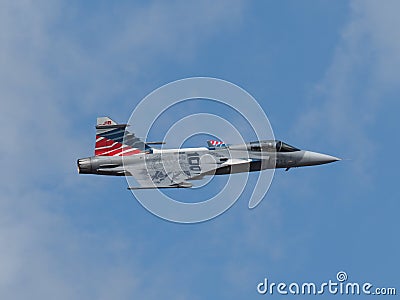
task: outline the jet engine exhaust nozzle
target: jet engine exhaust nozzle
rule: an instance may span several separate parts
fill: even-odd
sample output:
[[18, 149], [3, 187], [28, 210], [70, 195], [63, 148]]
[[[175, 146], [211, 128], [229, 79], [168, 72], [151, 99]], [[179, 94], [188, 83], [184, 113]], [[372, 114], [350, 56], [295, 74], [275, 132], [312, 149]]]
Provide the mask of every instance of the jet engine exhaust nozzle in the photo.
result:
[[78, 172], [80, 174], [91, 174], [92, 172], [92, 165], [91, 158], [82, 158], [77, 160]]

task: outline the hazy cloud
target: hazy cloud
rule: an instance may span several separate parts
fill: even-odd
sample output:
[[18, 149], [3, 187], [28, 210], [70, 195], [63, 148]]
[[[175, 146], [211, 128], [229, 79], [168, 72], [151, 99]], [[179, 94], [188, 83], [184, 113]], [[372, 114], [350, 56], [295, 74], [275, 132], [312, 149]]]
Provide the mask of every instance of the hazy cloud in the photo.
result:
[[400, 21], [396, 13], [400, 5], [397, 1], [353, 1], [350, 6], [351, 12], [348, 23], [344, 27], [331, 64], [321, 82], [317, 84], [307, 110], [296, 125], [295, 133], [302, 135], [310, 141], [328, 143], [339, 152], [338, 155], [353, 160], [353, 172], [365, 180], [370, 176], [366, 174], [373, 163], [370, 159], [376, 152], [376, 133], [373, 126], [381, 120], [380, 110], [392, 102], [386, 94], [398, 88], [400, 60], [398, 53], [400, 49], [399, 32], [396, 28], [400, 26]]
[[[82, 131], [85, 135], [85, 140], [95, 138], [86, 136], [89, 132], [93, 133], [93, 120], [78, 121], [84, 116], [97, 114], [96, 107], [101, 111], [110, 110], [115, 106], [110, 95], [116, 95], [137, 79], [137, 74], [144, 74], [156, 65], [152, 58], [179, 60], [183, 57], [190, 58], [196, 51], [196, 45], [240, 16], [241, 6], [239, 2], [219, 2], [211, 7], [212, 2], [154, 2], [144, 5], [128, 5], [104, 7], [100, 4], [96, 7], [86, 8], [81, 4], [58, 1], [2, 1], [0, 5], [0, 81], [1, 99], [0, 124], [3, 130], [3, 142], [0, 151], [2, 170], [0, 185], [2, 192], [0, 199], [0, 260], [2, 267], [0, 271], [0, 297], [4, 299], [89, 299], [130, 298], [132, 294], [141, 293], [137, 289], [143, 271], [136, 262], [126, 258], [118, 260], [120, 249], [113, 249], [112, 244], [124, 244], [123, 238], [105, 236], [75, 228], [71, 216], [62, 212], [62, 207], [74, 193], [67, 188], [76, 178], [75, 159], [81, 154], [87, 153], [87, 143], [82, 142]], [[97, 260], [93, 253], [101, 256]], [[140, 262], [140, 257], [136, 254], [135, 258]], [[108, 259], [111, 252], [113, 259]]]

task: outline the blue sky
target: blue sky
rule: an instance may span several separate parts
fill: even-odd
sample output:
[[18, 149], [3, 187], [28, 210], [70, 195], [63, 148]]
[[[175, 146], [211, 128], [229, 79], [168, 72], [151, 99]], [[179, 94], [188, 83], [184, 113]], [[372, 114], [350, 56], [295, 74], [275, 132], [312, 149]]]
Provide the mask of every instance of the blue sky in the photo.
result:
[[[399, 191], [397, 187], [398, 109], [400, 57], [399, 3], [395, 1], [204, 1], [200, 2], [180, 1], [159, 2], [43, 1], [3, 1], [0, 5], [0, 59], [1, 123], [4, 133], [0, 156], [2, 167], [0, 209], [0, 299], [13, 299], [253, 299], [265, 297], [257, 294], [255, 285], [265, 277], [277, 282], [325, 281], [334, 278], [338, 271], [345, 270], [352, 281], [371, 281], [375, 286], [395, 286], [398, 290], [399, 266]], [[95, 117], [106, 114], [121, 122], [126, 122], [136, 104], [155, 88], [172, 81], [192, 76], [206, 76], [222, 78], [243, 87], [255, 97], [268, 115], [276, 137], [296, 146], [349, 159], [331, 165], [276, 172], [271, 188], [260, 206], [253, 210], [247, 208], [246, 194], [227, 212], [214, 220], [194, 225], [176, 224], [159, 219], [145, 210], [126, 189], [127, 184], [124, 178], [77, 175], [75, 159], [93, 154]]]

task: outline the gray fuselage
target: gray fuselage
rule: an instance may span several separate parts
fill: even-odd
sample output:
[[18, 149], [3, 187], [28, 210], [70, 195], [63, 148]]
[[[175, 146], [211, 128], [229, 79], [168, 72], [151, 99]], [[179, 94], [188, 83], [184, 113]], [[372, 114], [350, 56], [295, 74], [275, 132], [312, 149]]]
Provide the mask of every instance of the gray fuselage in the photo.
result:
[[[189, 158], [189, 162], [191, 168], [198, 168], [199, 177], [194, 179], [200, 179], [206, 175], [220, 175], [236, 173], [258, 171], [275, 168], [283, 168], [288, 169], [296, 167], [309, 166], [324, 164], [340, 160], [340, 159], [329, 155], [308, 151], [298, 149], [278, 141], [262, 141], [244, 144], [213, 148], [202, 147], [196, 148], [170, 149], [153, 149], [149, 151], [130, 156], [96, 156], [84, 158], [78, 160], [78, 172], [82, 174], [93, 174], [119, 176], [131, 175], [127, 170], [127, 166], [134, 169], [136, 164], [142, 164], [148, 161], [162, 159], [162, 155], [173, 155], [186, 154]], [[207, 167], [212, 164], [214, 167]]]

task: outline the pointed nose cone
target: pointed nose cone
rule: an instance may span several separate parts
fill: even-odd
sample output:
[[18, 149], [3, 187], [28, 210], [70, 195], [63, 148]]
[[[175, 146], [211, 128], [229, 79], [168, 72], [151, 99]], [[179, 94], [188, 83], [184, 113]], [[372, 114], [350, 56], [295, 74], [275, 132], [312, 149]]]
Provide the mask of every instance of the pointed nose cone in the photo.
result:
[[336, 157], [320, 153], [308, 151], [305, 151], [304, 155], [300, 161], [300, 164], [304, 166], [308, 166], [315, 165], [325, 164], [341, 160], [341, 159]]

